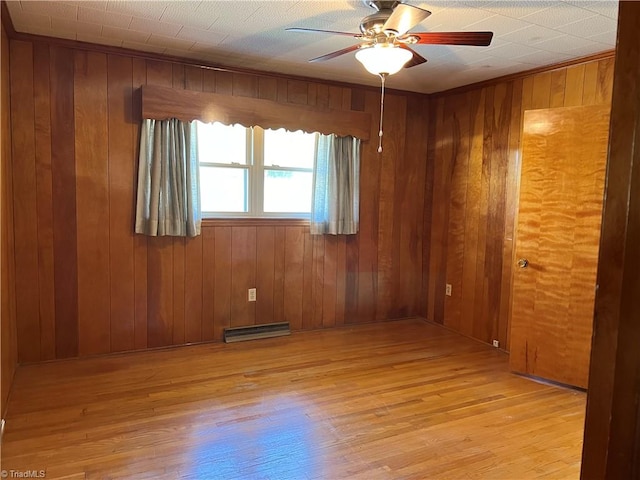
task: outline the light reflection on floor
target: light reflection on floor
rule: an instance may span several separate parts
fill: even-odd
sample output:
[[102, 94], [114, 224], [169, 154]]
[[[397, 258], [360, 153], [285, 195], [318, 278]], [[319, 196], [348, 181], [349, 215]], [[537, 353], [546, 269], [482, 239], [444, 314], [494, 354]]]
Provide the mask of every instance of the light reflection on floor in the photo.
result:
[[[246, 417], [226, 423], [220, 414], [213, 414], [221, 418], [212, 419], [210, 414], [202, 415], [202, 427], [194, 426], [193, 435], [198, 437], [212, 437], [205, 441], [201, 438], [194, 444], [194, 449], [187, 453], [189, 468], [181, 473], [185, 478], [200, 479], [231, 479], [235, 478], [270, 479], [300, 478], [300, 472], [305, 472], [305, 478], [314, 478], [320, 476], [321, 466], [317, 453], [320, 439], [309, 413], [310, 406], [290, 396], [278, 396], [266, 400], [248, 409]], [[216, 426], [212, 428], [212, 420]]]

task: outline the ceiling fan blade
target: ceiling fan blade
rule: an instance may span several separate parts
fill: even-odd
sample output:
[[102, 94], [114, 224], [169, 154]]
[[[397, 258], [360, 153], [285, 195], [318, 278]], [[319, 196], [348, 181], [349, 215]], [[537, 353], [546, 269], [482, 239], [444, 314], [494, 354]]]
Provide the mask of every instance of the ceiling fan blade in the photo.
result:
[[390, 31], [399, 36], [403, 35], [412, 28], [431, 15], [431, 12], [420, 8], [405, 4], [399, 3], [394, 9], [392, 13], [385, 23], [382, 28], [383, 31]]
[[347, 36], [358, 38], [361, 38], [363, 35], [359, 33], [353, 33], [336, 31], [322, 30], [318, 29], [300, 28], [294, 27], [292, 28], [287, 28], [284, 30], [288, 31], [300, 33], [319, 33], [336, 35]]
[[490, 45], [493, 36], [493, 32], [487, 32], [433, 32], [411, 33], [408, 36], [417, 38], [417, 44], [457, 45], [484, 46]]
[[359, 49], [363, 45], [357, 44], [352, 46], [336, 51], [330, 53], [322, 56], [311, 59], [309, 62], [315, 62], [324, 61], [335, 58], [342, 55]]
[[399, 47], [405, 49], [409, 51], [413, 54], [413, 58], [404, 65], [404, 68], [410, 68], [427, 62], [427, 59], [423, 57], [414, 50], [408, 46], [404, 44], [398, 44]]

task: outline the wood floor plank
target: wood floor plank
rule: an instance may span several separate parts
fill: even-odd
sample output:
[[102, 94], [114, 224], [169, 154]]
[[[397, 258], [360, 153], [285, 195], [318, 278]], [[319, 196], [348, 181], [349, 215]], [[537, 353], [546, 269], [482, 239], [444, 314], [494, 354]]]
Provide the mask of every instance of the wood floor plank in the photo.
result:
[[15, 380], [3, 440], [3, 469], [46, 470], [47, 478], [88, 479], [202, 479], [206, 478], [355, 479], [548, 478], [579, 478], [585, 393], [534, 382], [509, 373], [506, 354], [437, 326], [415, 319], [296, 333], [291, 336], [234, 344], [205, 344], [19, 367]]

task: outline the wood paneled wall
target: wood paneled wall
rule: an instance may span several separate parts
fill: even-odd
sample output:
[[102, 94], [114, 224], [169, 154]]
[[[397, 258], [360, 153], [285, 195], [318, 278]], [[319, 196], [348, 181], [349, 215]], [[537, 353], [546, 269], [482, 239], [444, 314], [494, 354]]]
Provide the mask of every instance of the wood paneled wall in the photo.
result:
[[[520, 139], [523, 111], [530, 109], [599, 104], [609, 104], [611, 99], [614, 59], [610, 57], [462, 92], [433, 96], [430, 108], [431, 127], [429, 134], [429, 168], [433, 168], [433, 175], [428, 175], [427, 204], [433, 206], [425, 219], [425, 270], [428, 301], [425, 315], [428, 319], [445, 325], [459, 332], [486, 342], [498, 339], [502, 348], [509, 348], [509, 319], [514, 223], [517, 205], [520, 170]], [[452, 296], [445, 296], [446, 283], [452, 284]]]
[[[369, 112], [377, 119], [380, 93], [367, 89], [216, 71], [101, 51], [77, 50], [46, 42], [11, 40], [11, 88], [13, 141], [16, 285], [19, 361], [27, 362], [221, 339], [223, 327], [287, 321], [297, 330], [414, 316], [423, 311], [423, 227], [427, 146], [428, 97], [396, 94], [387, 95], [385, 113], [385, 152], [377, 155], [375, 140], [363, 144], [361, 172], [361, 226], [358, 236], [309, 236], [308, 227], [289, 221], [205, 223], [201, 236], [193, 239], [149, 238], [133, 234], [139, 115], [138, 87], [145, 84], [267, 99], [287, 103]], [[247, 303], [247, 288], [257, 287], [257, 303]], [[371, 139], [377, 139], [377, 126], [373, 121]]]
[[10, 108], [9, 71], [9, 43], [3, 24], [1, 30], [1, 63], [0, 86], [1, 105], [0, 168], [0, 281], [1, 288], [0, 295], [0, 313], [1, 367], [0, 371], [1, 383], [0, 415], [4, 415], [11, 386], [17, 363], [16, 314], [15, 305], [15, 285], [13, 280], [15, 277], [13, 231], [13, 202], [11, 186], [12, 179]]

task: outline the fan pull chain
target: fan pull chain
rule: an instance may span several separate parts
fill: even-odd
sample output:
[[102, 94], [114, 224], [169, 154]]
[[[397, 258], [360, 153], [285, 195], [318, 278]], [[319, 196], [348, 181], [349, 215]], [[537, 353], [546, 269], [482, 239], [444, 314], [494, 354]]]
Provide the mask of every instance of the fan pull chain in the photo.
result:
[[383, 121], [384, 105], [385, 83], [386, 74], [382, 73], [384, 74], [380, 74], [382, 87], [381, 90], [380, 114], [379, 133], [379, 140], [378, 153], [382, 153], [383, 149], [382, 145], [383, 129]]

